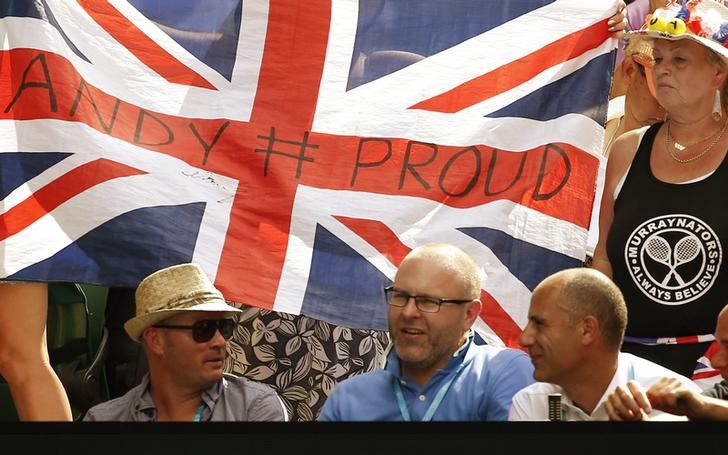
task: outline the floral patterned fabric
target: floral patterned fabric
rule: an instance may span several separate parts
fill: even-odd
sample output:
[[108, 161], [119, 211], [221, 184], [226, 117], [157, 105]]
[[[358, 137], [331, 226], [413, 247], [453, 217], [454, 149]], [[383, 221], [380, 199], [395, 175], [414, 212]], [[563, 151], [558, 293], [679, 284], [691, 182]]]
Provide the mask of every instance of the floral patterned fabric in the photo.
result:
[[339, 381], [382, 367], [385, 357], [384, 353], [390, 337], [387, 332], [362, 329], [353, 329], [334, 325], [304, 316], [270, 311], [252, 307], [243, 307], [244, 312], [240, 315], [240, 324], [228, 345], [228, 354], [224, 371], [241, 375], [252, 380], [271, 385], [278, 393], [288, 410], [290, 421], [315, 421], [324, 402]]

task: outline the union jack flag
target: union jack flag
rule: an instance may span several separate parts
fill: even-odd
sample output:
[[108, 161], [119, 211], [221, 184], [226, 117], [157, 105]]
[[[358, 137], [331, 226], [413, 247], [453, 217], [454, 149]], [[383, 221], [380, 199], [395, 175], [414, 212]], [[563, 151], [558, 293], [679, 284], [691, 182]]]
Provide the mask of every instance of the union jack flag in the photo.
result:
[[515, 345], [526, 316], [531, 290], [548, 274], [583, 262], [600, 158], [615, 45], [606, 21], [616, 10], [616, 0], [216, 0], [215, 5], [195, 0], [6, 0], [0, 4], [0, 218], [0, 276], [11, 279], [65, 281], [132, 287], [155, 269], [187, 261], [199, 262], [231, 302], [310, 316], [349, 327], [387, 329], [383, 287], [390, 284], [400, 260], [412, 248], [432, 241], [449, 242], [467, 251], [484, 267], [483, 312], [476, 328], [491, 342]]

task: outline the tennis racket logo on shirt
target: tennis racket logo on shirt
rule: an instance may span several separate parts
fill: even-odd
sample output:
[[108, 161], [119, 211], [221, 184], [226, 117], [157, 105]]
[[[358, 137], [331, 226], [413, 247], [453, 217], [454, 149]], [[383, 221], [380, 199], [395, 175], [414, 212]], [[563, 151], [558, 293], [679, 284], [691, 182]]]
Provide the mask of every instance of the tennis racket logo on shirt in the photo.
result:
[[625, 249], [625, 258], [628, 271], [637, 287], [651, 299], [659, 303], [669, 305], [679, 305], [693, 301], [709, 290], [715, 282], [722, 259], [722, 248], [719, 240], [712, 228], [696, 217], [681, 214], [663, 216], [647, 220], [636, 228], [629, 236]]
[[669, 268], [669, 272], [661, 282], [661, 286], [666, 286], [670, 280], [674, 278], [681, 286], [685, 286], [685, 281], [676, 270], [679, 266], [693, 261], [701, 252], [701, 247], [699, 241], [694, 235], [691, 234], [678, 241], [673, 250], [668, 241], [658, 235], [649, 238], [645, 246], [645, 250], [648, 256], [655, 261], [665, 265]]

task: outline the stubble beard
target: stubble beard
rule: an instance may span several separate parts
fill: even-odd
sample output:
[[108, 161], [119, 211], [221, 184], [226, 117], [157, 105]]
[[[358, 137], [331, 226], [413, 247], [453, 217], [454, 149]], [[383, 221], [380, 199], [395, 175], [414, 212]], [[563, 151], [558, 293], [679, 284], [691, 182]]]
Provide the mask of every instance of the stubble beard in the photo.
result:
[[452, 347], [448, 344], [442, 338], [433, 340], [428, 336], [424, 343], [414, 343], [406, 341], [399, 341], [395, 336], [393, 340], [395, 349], [402, 365], [415, 370], [426, 370], [431, 369], [436, 366], [451, 355]]

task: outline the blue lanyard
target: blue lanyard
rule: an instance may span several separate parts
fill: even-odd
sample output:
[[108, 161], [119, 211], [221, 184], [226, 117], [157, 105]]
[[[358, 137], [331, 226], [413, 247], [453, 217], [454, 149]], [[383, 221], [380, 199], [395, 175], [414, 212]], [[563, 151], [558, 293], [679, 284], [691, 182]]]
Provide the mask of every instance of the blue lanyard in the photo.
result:
[[[202, 416], [206, 406], [204, 402], [202, 402], [198, 408], [194, 416], [193, 421], [196, 422], [201, 422]], [[156, 415], [153, 419], [153, 421], [157, 421]]]
[[[461, 372], [472, 360], [471, 358], [470, 360], [463, 362], [445, 383], [441, 386], [432, 402], [426, 412], [421, 421], [430, 421], [439, 407], [449, 389], [453, 382]], [[394, 381], [394, 389], [401, 415], [404, 421], [411, 421], [411, 417], [405, 401], [403, 393], [398, 379], [395, 376]]]
[[202, 418], [202, 415], [205, 409], [205, 404], [203, 401], [198, 408], [195, 414], [193, 421], [196, 422], [200, 422]]

